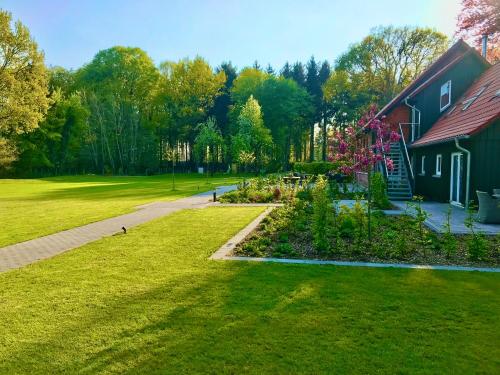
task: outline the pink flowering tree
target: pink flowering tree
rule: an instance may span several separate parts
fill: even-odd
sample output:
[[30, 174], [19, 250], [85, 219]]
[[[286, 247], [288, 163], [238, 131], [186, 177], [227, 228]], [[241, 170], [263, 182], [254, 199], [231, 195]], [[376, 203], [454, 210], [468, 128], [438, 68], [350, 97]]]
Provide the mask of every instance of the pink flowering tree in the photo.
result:
[[381, 163], [388, 170], [394, 170], [393, 162], [388, 155], [391, 143], [399, 141], [400, 135], [392, 129], [391, 125], [382, 119], [376, 118], [377, 110], [373, 104], [367, 112], [358, 122], [343, 129], [339, 129], [335, 130], [329, 140], [329, 157], [330, 161], [337, 163], [342, 173], [349, 176], [353, 176], [357, 173], [367, 173], [368, 181], [368, 197], [367, 201], [368, 211], [368, 230], [369, 238], [371, 239], [370, 219], [371, 215], [371, 175], [377, 163]]

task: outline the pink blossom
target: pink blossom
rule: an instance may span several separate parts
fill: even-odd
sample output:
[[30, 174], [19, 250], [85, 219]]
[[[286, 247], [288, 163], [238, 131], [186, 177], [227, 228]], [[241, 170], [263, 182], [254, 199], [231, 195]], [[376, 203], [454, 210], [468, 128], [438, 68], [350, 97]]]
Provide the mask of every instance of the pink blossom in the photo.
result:
[[348, 144], [343, 140], [341, 140], [339, 144], [339, 151], [341, 154], [345, 154], [347, 150], [348, 146]]
[[385, 160], [387, 168], [391, 171], [394, 170], [394, 164], [392, 159], [388, 158], [385, 159]]
[[391, 131], [390, 136], [390, 142], [395, 142], [399, 141], [401, 137], [400, 136], [397, 132], [393, 131]]

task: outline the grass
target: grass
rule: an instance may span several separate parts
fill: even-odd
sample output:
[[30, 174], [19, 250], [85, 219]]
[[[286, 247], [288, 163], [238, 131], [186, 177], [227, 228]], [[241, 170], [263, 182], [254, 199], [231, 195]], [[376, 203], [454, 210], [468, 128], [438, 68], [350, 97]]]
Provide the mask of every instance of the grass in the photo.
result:
[[262, 208], [224, 207], [179, 212], [132, 229], [128, 234], [110, 237], [25, 268], [0, 274], [0, 373], [148, 373], [414, 373], [425, 374], [448, 373], [499, 373], [500, 367], [500, 275], [494, 274], [395, 269], [389, 270], [342, 267], [252, 263], [207, 260], [208, 256], [229, 238], [261, 212]]
[[123, 177], [77, 176], [22, 180], [0, 180], [0, 247], [38, 237], [133, 211], [136, 206], [158, 200], [173, 200], [212, 189], [217, 185], [232, 184], [240, 181], [240, 177], [219, 175], [209, 178], [195, 174], [176, 175], [176, 191], [172, 190], [171, 175], [140, 177]]

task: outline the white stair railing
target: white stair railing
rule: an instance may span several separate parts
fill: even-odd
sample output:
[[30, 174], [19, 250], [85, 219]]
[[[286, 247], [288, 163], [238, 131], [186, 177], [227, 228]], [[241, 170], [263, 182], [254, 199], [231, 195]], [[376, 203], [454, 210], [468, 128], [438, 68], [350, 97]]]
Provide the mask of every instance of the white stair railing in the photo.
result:
[[412, 125], [412, 127], [417, 124], [399, 123], [399, 127], [400, 133], [401, 138], [405, 152], [406, 160], [408, 164], [412, 180], [414, 180], [414, 175], [412, 166], [411, 161], [409, 157], [407, 146], [402, 128], [402, 125]]

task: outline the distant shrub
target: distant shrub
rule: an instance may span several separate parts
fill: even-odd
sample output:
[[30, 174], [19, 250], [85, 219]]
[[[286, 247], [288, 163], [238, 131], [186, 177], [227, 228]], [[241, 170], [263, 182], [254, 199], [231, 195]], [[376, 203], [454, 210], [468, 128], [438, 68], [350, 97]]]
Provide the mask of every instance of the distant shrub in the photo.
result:
[[307, 174], [316, 175], [324, 175], [332, 171], [335, 173], [339, 170], [339, 165], [335, 163], [329, 162], [321, 162], [296, 162], [294, 165], [294, 171]]

